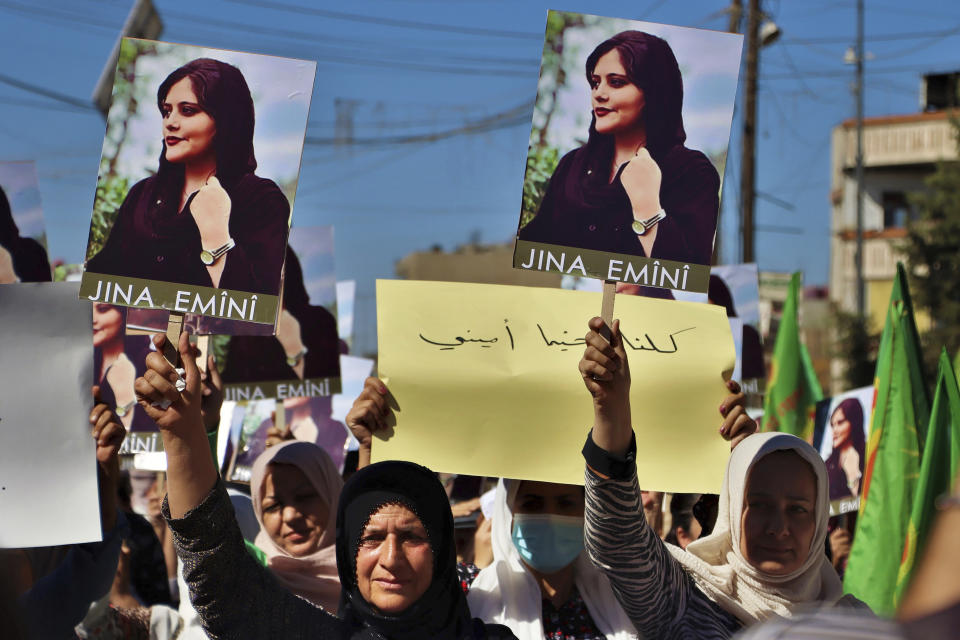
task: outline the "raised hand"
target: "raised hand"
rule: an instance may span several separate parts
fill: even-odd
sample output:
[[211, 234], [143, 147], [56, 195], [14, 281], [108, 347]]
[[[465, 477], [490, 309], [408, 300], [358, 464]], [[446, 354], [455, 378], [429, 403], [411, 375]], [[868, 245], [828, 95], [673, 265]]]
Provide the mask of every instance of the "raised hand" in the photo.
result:
[[631, 203], [634, 217], [638, 219], [646, 219], [652, 216], [661, 209], [659, 195], [661, 183], [661, 170], [646, 148], [641, 148], [633, 159], [628, 162], [621, 174], [620, 179]]
[[14, 270], [12, 255], [4, 248], [0, 245], [0, 284], [8, 284], [17, 282], [17, 276]]
[[593, 439], [598, 446], [612, 453], [619, 454], [626, 452], [630, 444], [632, 429], [629, 394], [631, 381], [627, 357], [619, 327], [619, 320], [615, 320], [610, 332], [611, 338], [610, 343], [600, 334], [605, 325], [601, 318], [593, 317], [588, 324], [590, 331], [585, 335], [586, 348], [579, 365], [579, 371], [586, 387], [593, 399], [595, 417]]
[[231, 209], [231, 199], [215, 176], [211, 176], [206, 183], [197, 193], [191, 202], [190, 209], [200, 233], [202, 246], [205, 250], [213, 250], [227, 243], [229, 239], [229, 220]]
[[116, 524], [117, 512], [117, 495], [116, 491], [119, 475], [119, 465], [118, 454], [126, 434], [126, 429], [108, 405], [100, 400], [100, 386], [93, 386], [92, 393], [95, 405], [88, 419], [92, 425], [91, 434], [96, 443], [96, 455], [100, 480], [101, 525], [104, 532], [112, 530]]
[[206, 371], [200, 373], [202, 384], [201, 413], [205, 430], [208, 434], [219, 426], [220, 414], [224, 398], [222, 378], [216, 364], [213, 353], [208, 355]]
[[279, 316], [277, 326], [276, 336], [288, 359], [294, 358], [298, 361], [291, 366], [300, 379], [304, 378], [305, 366], [303, 351], [304, 347], [302, 340], [300, 322], [284, 307]]
[[724, 418], [719, 431], [723, 438], [730, 441], [732, 450], [747, 437], [758, 431], [758, 424], [746, 412], [744, 405], [746, 396], [742, 393], [739, 383], [730, 379], [726, 384], [731, 392], [720, 405], [720, 413]]
[[346, 418], [346, 423], [351, 432], [359, 441], [358, 462], [358, 469], [368, 465], [370, 461], [373, 434], [377, 431], [389, 431], [392, 412], [388, 399], [389, 392], [384, 383], [375, 377], [367, 377], [363, 390], [354, 403]]
[[121, 352], [114, 363], [108, 369], [105, 379], [114, 393], [117, 407], [123, 407], [127, 410], [120, 419], [125, 427], [129, 428], [133, 420], [134, 412], [131, 403], [135, 401], [134, 382], [136, 378], [136, 372], [135, 367], [124, 352]]
[[181, 376], [162, 354], [166, 336], [159, 333], [152, 338], [158, 351], [149, 353], [146, 359], [147, 370], [143, 376], [136, 379], [134, 386], [138, 401], [147, 413], [157, 424], [161, 431], [168, 431], [180, 437], [185, 437], [193, 430], [203, 429], [201, 409], [202, 394], [200, 373], [195, 360], [194, 351], [189, 342], [189, 336], [185, 333], [181, 333], [178, 349], [184, 366], [186, 387], [182, 393], [178, 392], [175, 385]]

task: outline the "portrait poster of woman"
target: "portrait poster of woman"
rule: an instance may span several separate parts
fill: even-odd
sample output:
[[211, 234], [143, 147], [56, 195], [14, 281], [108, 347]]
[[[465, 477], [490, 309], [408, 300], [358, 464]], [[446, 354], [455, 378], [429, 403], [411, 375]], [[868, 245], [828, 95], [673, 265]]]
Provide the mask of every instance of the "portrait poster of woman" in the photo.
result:
[[51, 282], [51, 269], [48, 258], [45, 231], [36, 166], [33, 161], [17, 162], [0, 162], [0, 284], [20, 282]]
[[858, 510], [866, 455], [866, 444], [869, 434], [874, 389], [870, 386], [848, 391], [817, 403], [813, 444], [819, 451], [826, 463], [829, 479], [831, 516]]
[[133, 307], [153, 308], [274, 325], [277, 319], [281, 277], [315, 73], [314, 62], [168, 43], [124, 38], [121, 44], [100, 167], [80, 295], [93, 301]]
[[[221, 368], [226, 399], [238, 401], [264, 398], [329, 397], [341, 390], [339, 355], [347, 350], [338, 337], [336, 294], [332, 227], [293, 227], [284, 268], [281, 306], [275, 336], [249, 335], [245, 332], [235, 332], [231, 337], [221, 336], [213, 340], [213, 348]], [[225, 321], [214, 320], [215, 325]]]
[[647, 286], [706, 292], [740, 63], [741, 35], [581, 14], [549, 12], [525, 173], [514, 268], [556, 271]]

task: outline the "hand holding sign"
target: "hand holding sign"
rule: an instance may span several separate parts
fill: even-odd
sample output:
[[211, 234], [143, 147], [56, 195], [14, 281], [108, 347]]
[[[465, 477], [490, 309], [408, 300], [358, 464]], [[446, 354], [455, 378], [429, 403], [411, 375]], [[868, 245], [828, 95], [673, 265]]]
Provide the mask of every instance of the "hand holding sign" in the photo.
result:
[[162, 355], [166, 336], [158, 333], [153, 339], [158, 351], [149, 353], [146, 359], [147, 370], [143, 377], [137, 378], [134, 385], [139, 403], [156, 423], [162, 432], [167, 431], [179, 438], [189, 438], [193, 430], [198, 430], [202, 424], [201, 405], [202, 398], [200, 373], [195, 360], [193, 349], [190, 344], [188, 334], [181, 332], [178, 350], [184, 366], [186, 387], [182, 393], [177, 391], [175, 384], [181, 377], [171, 364]]
[[370, 461], [373, 434], [378, 431], [388, 431], [392, 424], [391, 415], [392, 411], [388, 399], [389, 391], [382, 381], [375, 377], [368, 377], [365, 382], [363, 390], [354, 403], [346, 418], [346, 423], [351, 432], [359, 441], [358, 462], [358, 469], [368, 465]]
[[610, 342], [601, 335], [607, 327], [601, 318], [593, 317], [588, 324], [590, 331], [585, 335], [586, 349], [578, 366], [585, 385], [593, 397], [594, 419], [593, 439], [598, 446], [614, 453], [625, 453], [629, 447], [632, 433], [630, 406], [630, 372], [619, 321], [615, 320], [609, 332]]
[[745, 411], [746, 395], [742, 391], [740, 386], [735, 380], [729, 380], [726, 384], [731, 393], [724, 400], [720, 406], [719, 410], [724, 419], [719, 431], [723, 438], [730, 441], [731, 451], [747, 437], [758, 431], [758, 424]]
[[220, 420], [220, 412], [224, 399], [223, 384], [221, 376], [216, 364], [214, 356], [210, 354], [207, 359], [207, 365], [206, 370], [201, 372], [202, 391], [201, 412], [205, 429], [209, 434], [218, 427]]

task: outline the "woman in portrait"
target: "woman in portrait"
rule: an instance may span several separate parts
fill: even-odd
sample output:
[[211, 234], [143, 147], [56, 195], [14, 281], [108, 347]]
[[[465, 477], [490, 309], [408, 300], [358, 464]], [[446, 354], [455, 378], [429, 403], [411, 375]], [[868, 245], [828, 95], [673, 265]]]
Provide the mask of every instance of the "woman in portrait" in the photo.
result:
[[243, 75], [235, 66], [203, 57], [186, 64], [169, 75], [157, 89], [157, 105], [162, 118], [162, 147], [157, 174], [135, 184], [126, 196], [103, 248], [86, 263], [88, 272], [277, 295], [289, 224], [289, 203], [274, 181], [254, 175], [257, 164], [253, 149], [254, 103]]
[[94, 377], [100, 387], [100, 397], [109, 406], [128, 431], [155, 431], [155, 425], [137, 404], [134, 391], [135, 378], [144, 373], [143, 360], [150, 351], [149, 337], [144, 335], [125, 336], [126, 308], [103, 303], [93, 303], [92, 323], [94, 354]]
[[666, 40], [640, 31], [624, 31], [601, 43], [586, 60], [586, 78], [591, 89], [592, 115], [587, 144], [564, 155], [552, 176], [536, 216], [518, 232], [521, 240], [701, 264], [710, 262], [719, 198], [720, 177], [704, 153], [684, 147], [686, 137], [682, 117], [683, 87], [678, 63]]
[[826, 461], [830, 490], [830, 500], [858, 497], [860, 492], [861, 480], [864, 472], [865, 452], [865, 435], [863, 425], [863, 410], [859, 400], [855, 398], [847, 398], [840, 403], [833, 412], [830, 419], [833, 443], [833, 449]]

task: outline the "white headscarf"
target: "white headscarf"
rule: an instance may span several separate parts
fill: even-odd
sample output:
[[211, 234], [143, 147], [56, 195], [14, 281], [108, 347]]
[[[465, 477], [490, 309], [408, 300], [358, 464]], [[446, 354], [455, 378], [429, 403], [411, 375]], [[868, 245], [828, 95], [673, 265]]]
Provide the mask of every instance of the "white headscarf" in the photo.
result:
[[[494, 559], [492, 564], [479, 572], [468, 593], [468, 603], [472, 614], [485, 622], [504, 624], [512, 630], [519, 640], [543, 640], [545, 634], [542, 623], [542, 594], [535, 578], [525, 567], [512, 541], [511, 530], [513, 517], [511, 508], [519, 488], [520, 481], [509, 481], [509, 487], [501, 478], [496, 489], [491, 535]], [[584, 550], [575, 560], [574, 571], [575, 584], [592, 618], [601, 632], [610, 640], [626, 640], [638, 637], [637, 633], [623, 609], [619, 606], [606, 577], [591, 564]]]
[[[771, 432], [751, 435], [736, 447], [730, 456], [719, 499], [717, 522], [711, 534], [688, 545], [685, 551], [671, 545], [666, 546], [702, 591], [724, 609], [746, 624], [777, 615], [789, 618], [794, 611], [811, 606], [836, 605], [843, 595], [841, 581], [825, 555], [825, 543], [829, 513], [827, 472], [824, 463], [815, 449], [801, 439], [789, 434]], [[747, 479], [752, 468], [764, 455], [781, 450], [794, 451], [812, 467], [816, 477], [817, 492], [815, 509], [816, 527], [806, 559], [801, 567], [787, 575], [774, 576], [757, 569], [747, 562], [740, 550], [741, 522]]]

